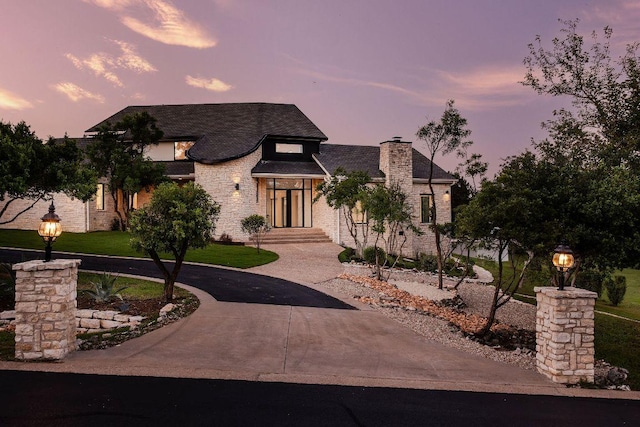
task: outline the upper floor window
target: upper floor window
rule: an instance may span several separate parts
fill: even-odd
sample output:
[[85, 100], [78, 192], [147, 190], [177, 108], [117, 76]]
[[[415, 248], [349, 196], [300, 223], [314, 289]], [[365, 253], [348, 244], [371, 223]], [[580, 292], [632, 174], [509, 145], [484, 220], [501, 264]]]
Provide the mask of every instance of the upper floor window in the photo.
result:
[[275, 143], [275, 149], [276, 153], [300, 154], [303, 154], [304, 150], [303, 151], [303, 146], [304, 145], [300, 144]]
[[186, 160], [187, 158], [186, 154], [187, 150], [191, 148], [194, 144], [194, 141], [180, 141], [174, 143], [174, 160]]

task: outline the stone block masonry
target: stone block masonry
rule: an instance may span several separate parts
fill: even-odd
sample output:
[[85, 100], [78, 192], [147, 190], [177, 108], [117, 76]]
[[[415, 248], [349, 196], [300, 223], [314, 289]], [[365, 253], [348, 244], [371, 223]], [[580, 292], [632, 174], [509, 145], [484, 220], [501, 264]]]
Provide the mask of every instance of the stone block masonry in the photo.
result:
[[536, 362], [538, 371], [549, 378], [554, 382], [565, 384], [576, 384], [581, 381], [594, 382], [594, 307], [597, 293], [573, 287], [566, 288], [562, 292], [554, 287], [536, 287], [537, 306], [536, 325]]
[[75, 350], [76, 322], [77, 270], [81, 260], [54, 260], [47, 262], [37, 260], [16, 264], [12, 267], [16, 271], [15, 338], [15, 356], [17, 360], [62, 359], [70, 352]]

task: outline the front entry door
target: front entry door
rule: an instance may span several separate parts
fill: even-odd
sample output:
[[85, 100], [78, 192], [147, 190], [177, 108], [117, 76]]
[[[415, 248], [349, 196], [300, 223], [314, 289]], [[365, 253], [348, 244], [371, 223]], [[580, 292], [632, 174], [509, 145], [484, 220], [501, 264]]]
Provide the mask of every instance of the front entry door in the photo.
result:
[[268, 213], [272, 227], [311, 227], [311, 180], [274, 179], [268, 189], [270, 206]]

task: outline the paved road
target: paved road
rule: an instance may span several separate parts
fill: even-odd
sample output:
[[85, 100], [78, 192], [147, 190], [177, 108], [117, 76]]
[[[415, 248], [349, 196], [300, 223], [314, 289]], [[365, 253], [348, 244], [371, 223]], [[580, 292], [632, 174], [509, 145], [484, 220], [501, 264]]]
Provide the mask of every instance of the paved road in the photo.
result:
[[[337, 299], [305, 286], [282, 279], [229, 269], [189, 264], [183, 264], [178, 281], [205, 291], [218, 301], [323, 308], [346, 309], [353, 309], [353, 307]], [[80, 269], [130, 274], [158, 278], [162, 278], [161, 273], [151, 260], [128, 258], [118, 258], [87, 255], [54, 253], [54, 258], [70, 258], [83, 260]], [[0, 259], [13, 263], [34, 259], [41, 259], [43, 254], [38, 251], [0, 249]]]
[[412, 425], [449, 426], [549, 426], [553, 425], [610, 426], [636, 425], [640, 416], [640, 402], [636, 401], [464, 392], [335, 386], [171, 378], [102, 376], [94, 375], [4, 371], [0, 373], [2, 384], [0, 391], [0, 426], [107, 426], [210, 425], [233, 426], [404, 426]]

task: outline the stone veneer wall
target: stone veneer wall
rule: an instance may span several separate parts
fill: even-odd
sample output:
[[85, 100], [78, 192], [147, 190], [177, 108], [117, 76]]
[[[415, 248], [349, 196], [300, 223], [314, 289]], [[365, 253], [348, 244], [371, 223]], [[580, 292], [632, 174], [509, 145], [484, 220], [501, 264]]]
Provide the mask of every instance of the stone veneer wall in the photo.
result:
[[537, 306], [536, 325], [536, 359], [538, 371], [556, 383], [569, 384], [576, 384], [583, 380], [589, 382], [594, 382], [594, 309], [597, 293], [573, 287], [566, 288], [562, 292], [553, 287], [536, 287]]
[[15, 358], [21, 360], [44, 359], [60, 359], [70, 352], [75, 351], [76, 321], [75, 315], [76, 307], [77, 271], [81, 260], [54, 260], [47, 262], [36, 260], [17, 264], [12, 267], [16, 272], [16, 301]]
[[[253, 214], [266, 215], [266, 188], [264, 188], [264, 180], [259, 180], [251, 176], [251, 170], [261, 158], [261, 150], [257, 150], [252, 153], [239, 159], [213, 165], [195, 163], [195, 182], [201, 185], [221, 207], [220, 214], [216, 227], [215, 236], [219, 237], [222, 233], [227, 233], [236, 241], [247, 241], [249, 236], [242, 232], [240, 223], [241, 219]], [[234, 189], [236, 182], [240, 187], [238, 191]], [[256, 191], [259, 195], [256, 202]], [[261, 184], [259, 191], [256, 187]]]
[[[87, 232], [87, 205], [78, 199], [73, 199], [62, 193], [56, 193], [54, 196], [54, 204], [56, 213], [61, 219], [63, 231], [76, 232]], [[22, 214], [13, 222], [6, 224], [0, 225], [0, 228], [10, 229], [37, 230], [40, 224], [42, 215], [47, 214], [51, 201], [46, 201], [40, 200], [30, 209]], [[10, 218], [14, 215], [27, 207], [32, 203], [27, 200], [18, 200], [14, 202], [3, 216], [3, 219]]]

